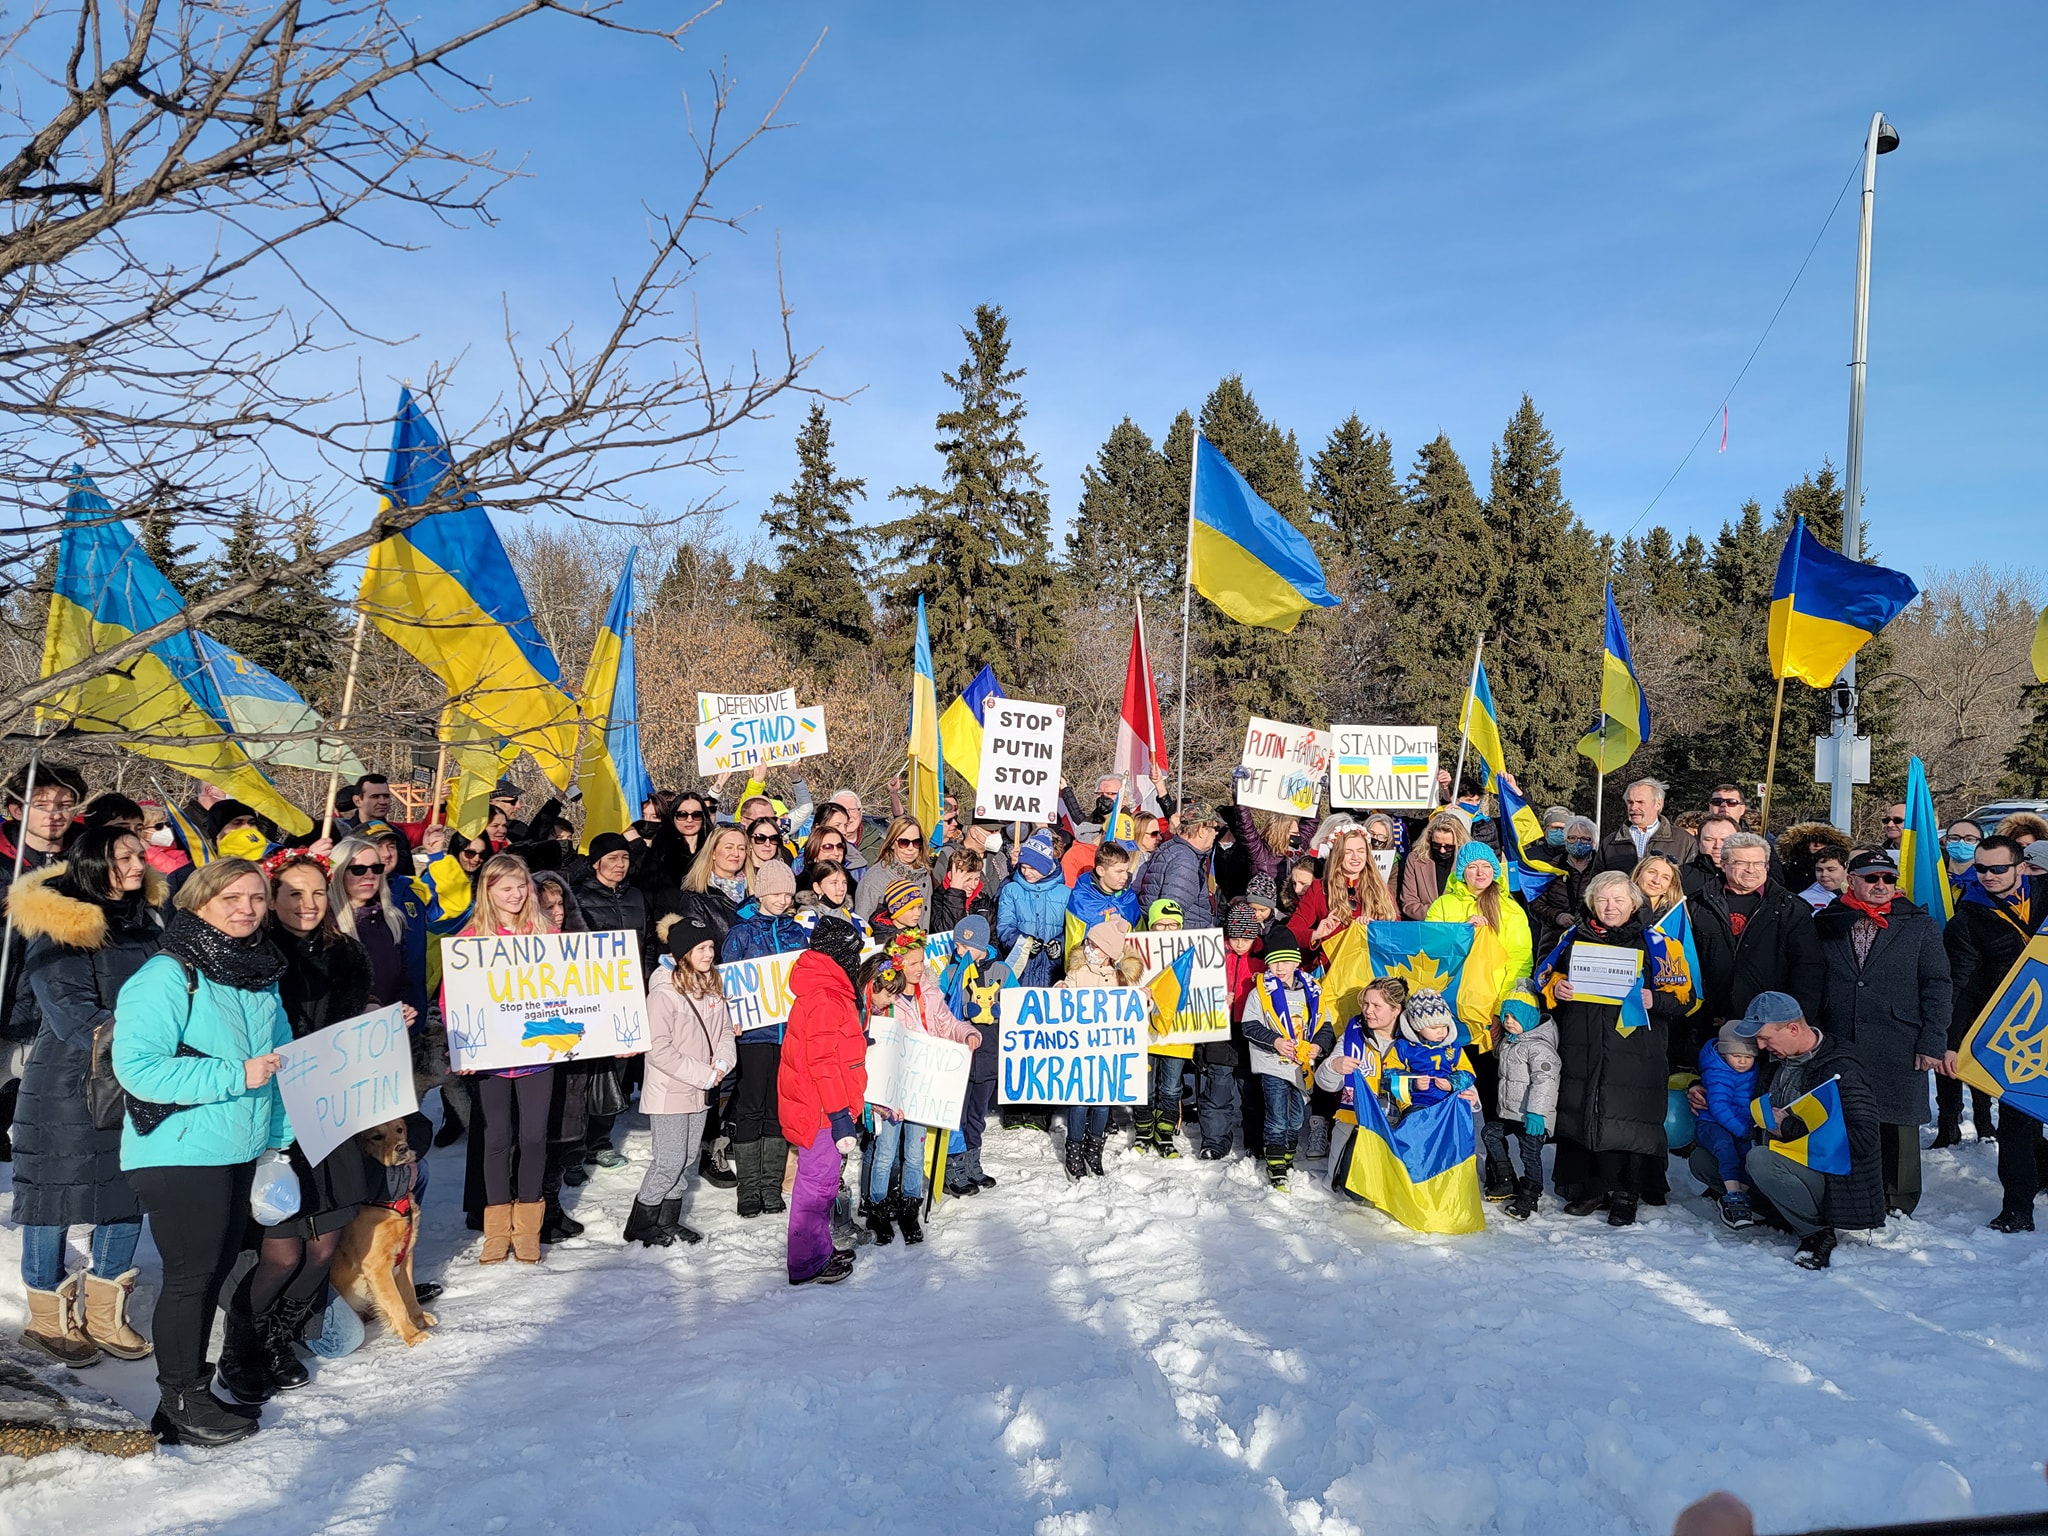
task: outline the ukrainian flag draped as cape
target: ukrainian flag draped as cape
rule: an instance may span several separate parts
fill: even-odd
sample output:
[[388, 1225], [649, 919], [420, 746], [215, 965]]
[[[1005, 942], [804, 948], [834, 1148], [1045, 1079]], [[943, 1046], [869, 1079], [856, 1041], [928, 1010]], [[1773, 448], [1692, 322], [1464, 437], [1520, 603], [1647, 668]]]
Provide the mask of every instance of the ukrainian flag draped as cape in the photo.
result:
[[[81, 732], [134, 732], [127, 749], [218, 787], [292, 835], [306, 833], [313, 825], [303, 812], [286, 800], [234, 736], [236, 729], [198, 634], [188, 628], [167, 636], [124, 664], [48, 696], [38, 708], [38, 717]], [[185, 601], [143, 552], [138, 540], [81, 468], [73, 468], [50, 603], [41, 676], [49, 677], [183, 613]]]
[[1473, 1111], [1456, 1094], [1407, 1114], [1397, 1128], [1391, 1125], [1363, 1073], [1350, 1077], [1358, 1127], [1347, 1148], [1338, 1186], [1374, 1206], [1414, 1231], [1455, 1234], [1482, 1231], [1485, 1225], [1477, 1162]]
[[1774, 677], [1799, 678], [1815, 688], [1831, 687], [1848, 661], [1917, 595], [1917, 587], [1905, 574], [1862, 562], [1828, 549], [1812, 536], [1801, 516], [1787, 542], [1776, 573], [1768, 619], [1768, 649]]
[[939, 736], [943, 757], [960, 776], [972, 783], [979, 772], [986, 704], [989, 700], [1006, 696], [990, 665], [984, 666], [940, 718]]

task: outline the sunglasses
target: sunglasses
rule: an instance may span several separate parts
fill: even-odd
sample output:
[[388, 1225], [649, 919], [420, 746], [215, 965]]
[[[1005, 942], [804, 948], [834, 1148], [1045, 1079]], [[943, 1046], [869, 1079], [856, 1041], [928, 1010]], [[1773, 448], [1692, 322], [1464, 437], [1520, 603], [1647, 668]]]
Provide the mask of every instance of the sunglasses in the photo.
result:
[[771, 832], [764, 834], [754, 834], [750, 837], [750, 841], [757, 844], [774, 845], [779, 842], [779, 837]]
[[894, 846], [900, 848], [915, 848], [920, 846], [921, 840], [914, 837], [900, 837], [894, 840]]
[[1854, 878], [1873, 885], [1895, 886], [1898, 882], [1897, 876], [1891, 873], [1877, 872], [1857, 872]]
[[2017, 863], [2007, 863], [1992, 865], [1986, 865], [1981, 863], [1973, 863], [1973, 868], [1980, 874], [2003, 874], [2012, 872], [2017, 867]]
[[684, 809], [673, 812], [673, 819], [679, 820], [700, 821], [704, 818], [701, 811]]
[[367, 864], [352, 864], [345, 866], [347, 875], [358, 877], [365, 877], [383, 874], [383, 867], [381, 863]]
[[1903, 817], [1884, 816], [1881, 820], [1881, 824], [1888, 826], [1904, 826], [1905, 820]]
[[1739, 806], [1745, 803], [1741, 797], [1715, 796], [1709, 799], [1709, 804], [1719, 806]]

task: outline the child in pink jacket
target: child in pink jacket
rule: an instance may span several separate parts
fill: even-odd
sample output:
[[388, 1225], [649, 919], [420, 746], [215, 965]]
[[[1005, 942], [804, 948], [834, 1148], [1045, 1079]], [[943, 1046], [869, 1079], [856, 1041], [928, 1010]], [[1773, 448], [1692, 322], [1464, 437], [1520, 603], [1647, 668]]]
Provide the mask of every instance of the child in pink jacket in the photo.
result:
[[686, 1180], [697, 1164], [707, 1108], [706, 1093], [733, 1069], [738, 1056], [735, 1035], [716, 968], [717, 936], [711, 929], [680, 921], [670, 929], [669, 950], [650, 981], [647, 1003], [649, 1036], [640, 1106], [650, 1117], [654, 1156], [623, 1231], [625, 1241], [667, 1247], [678, 1238], [696, 1244], [702, 1235], [682, 1222]]
[[[922, 1242], [919, 1212], [925, 1189], [924, 1153], [927, 1127], [905, 1121], [899, 1111], [877, 1104], [869, 1105], [875, 1132], [867, 1174], [868, 1222], [878, 1244], [892, 1240], [891, 1214], [900, 1222], [906, 1245]], [[869, 991], [871, 1013], [887, 1008], [906, 1031], [919, 1031], [976, 1048], [981, 1043], [981, 1032], [957, 1018], [946, 1003], [938, 978], [927, 971], [922, 931], [900, 930], [874, 966]], [[891, 1202], [888, 1188], [901, 1155], [901, 1199]]]

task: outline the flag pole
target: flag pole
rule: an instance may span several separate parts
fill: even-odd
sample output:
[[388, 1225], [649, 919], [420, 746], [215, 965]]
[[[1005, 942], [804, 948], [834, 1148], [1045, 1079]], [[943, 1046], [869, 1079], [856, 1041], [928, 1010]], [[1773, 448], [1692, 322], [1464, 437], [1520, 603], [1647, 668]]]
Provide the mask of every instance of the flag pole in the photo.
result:
[[1199, 459], [1200, 429], [1196, 428], [1191, 439], [1187, 530], [1183, 574], [1183, 603], [1178, 708], [1178, 735], [1175, 760], [1176, 782], [1175, 799], [1177, 808], [1185, 803], [1184, 793], [1192, 582], [1192, 562], [1197, 474]]
[[[1759, 830], [1767, 833], [1770, 808], [1774, 784], [1775, 766], [1786, 683], [1786, 679], [1781, 676], [1778, 680], [1771, 733], [1767, 757], [1767, 768], [1760, 813]], [[1843, 740], [1837, 736], [1837, 751], [1844, 750]]]
[[1602, 759], [1596, 767], [1596, 813], [1594, 818], [1596, 831], [1595, 842], [1596, 858], [1603, 835], [1604, 803], [1604, 751]]
[[1460, 746], [1448, 803], [1455, 803], [1462, 783], [1462, 775], [1466, 757], [1469, 735], [1469, 716], [1480, 668], [1483, 649], [1484, 635], [1483, 628], [1475, 646], [1475, 655], [1466, 697], [1462, 704], [1460, 717], [1461, 731]]
[[334, 738], [335, 758], [329, 777], [321, 829], [321, 840], [326, 841], [332, 838], [335, 807], [341, 773], [342, 734], [349, 727], [368, 612], [360, 606], [351, 646], [350, 657]]
[[446, 775], [448, 760], [448, 745], [443, 739], [438, 748], [427, 825], [430, 829], [440, 824], [442, 804], [446, 788]]

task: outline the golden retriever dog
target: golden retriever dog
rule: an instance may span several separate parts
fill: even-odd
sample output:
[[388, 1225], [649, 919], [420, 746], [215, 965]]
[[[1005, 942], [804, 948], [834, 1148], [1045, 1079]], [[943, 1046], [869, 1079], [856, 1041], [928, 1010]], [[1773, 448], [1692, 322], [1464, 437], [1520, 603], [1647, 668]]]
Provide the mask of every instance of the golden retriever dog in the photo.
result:
[[[410, 1195], [411, 1179], [401, 1181], [407, 1192], [396, 1206], [372, 1203], [363, 1207], [342, 1234], [330, 1272], [331, 1283], [359, 1314], [368, 1319], [373, 1308], [409, 1347], [418, 1344], [437, 1320], [420, 1307], [415, 1290], [413, 1263], [420, 1213]], [[372, 1161], [386, 1168], [400, 1168], [415, 1162], [403, 1121], [392, 1121], [360, 1133], [358, 1140]]]

